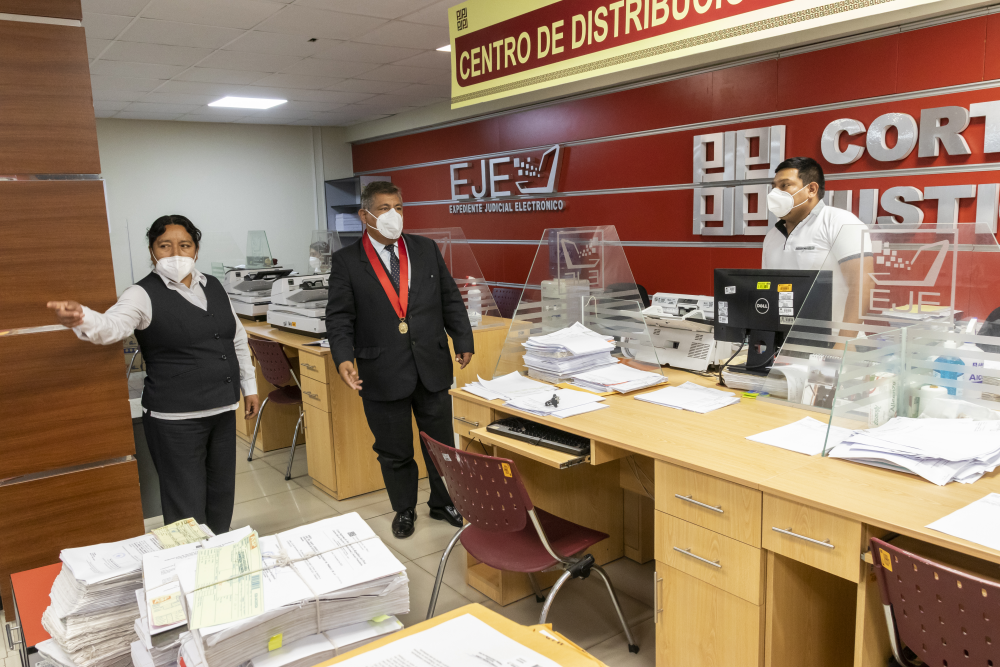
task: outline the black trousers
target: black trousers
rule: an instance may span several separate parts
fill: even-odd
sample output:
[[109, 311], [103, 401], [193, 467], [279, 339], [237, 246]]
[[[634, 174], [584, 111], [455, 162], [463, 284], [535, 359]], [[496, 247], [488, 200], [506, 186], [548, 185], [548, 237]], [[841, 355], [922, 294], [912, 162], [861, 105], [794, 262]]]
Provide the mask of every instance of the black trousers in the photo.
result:
[[234, 508], [236, 449], [235, 411], [228, 411], [211, 417], [183, 420], [164, 420], [155, 418], [147, 413], [143, 415], [143, 427], [150, 453], [159, 478], [162, 509], [165, 524], [192, 517], [200, 523], [204, 523], [217, 534], [229, 531]]
[[[418, 489], [418, 466], [414, 457], [411, 411], [419, 429], [438, 441], [447, 444], [454, 443], [451, 398], [447, 389], [430, 393], [418, 379], [416, 389], [410, 397], [394, 401], [375, 401], [364, 399], [363, 404], [369, 426], [375, 437], [373, 448], [376, 452], [393, 510], [398, 512], [416, 506]], [[431, 490], [428, 505], [432, 508], [441, 508], [453, 504], [447, 489], [423, 443], [421, 448], [428, 474]]]

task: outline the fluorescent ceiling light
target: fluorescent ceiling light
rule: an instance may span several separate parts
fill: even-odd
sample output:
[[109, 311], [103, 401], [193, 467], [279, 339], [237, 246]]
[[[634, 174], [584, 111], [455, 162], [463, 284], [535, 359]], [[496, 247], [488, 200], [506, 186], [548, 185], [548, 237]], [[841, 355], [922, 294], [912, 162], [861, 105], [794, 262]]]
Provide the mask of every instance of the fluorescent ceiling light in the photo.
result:
[[214, 107], [230, 107], [256, 109], [268, 109], [286, 103], [288, 100], [272, 99], [254, 98], [236, 97], [228, 96], [207, 105]]
[[451, 52], [451, 45], [449, 44], [442, 47], [437, 48], [436, 50], [438, 51], [447, 52]]

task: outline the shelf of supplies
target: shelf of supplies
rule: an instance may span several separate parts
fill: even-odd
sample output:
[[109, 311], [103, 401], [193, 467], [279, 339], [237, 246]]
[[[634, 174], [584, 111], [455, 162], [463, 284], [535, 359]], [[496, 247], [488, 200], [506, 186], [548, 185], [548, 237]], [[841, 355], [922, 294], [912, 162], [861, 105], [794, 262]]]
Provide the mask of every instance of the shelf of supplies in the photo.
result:
[[474, 440], [478, 440], [487, 445], [492, 445], [501, 449], [515, 453], [552, 467], [562, 469], [589, 462], [591, 456], [575, 456], [544, 447], [534, 445], [512, 438], [488, 432], [485, 427], [469, 431], [469, 437]]

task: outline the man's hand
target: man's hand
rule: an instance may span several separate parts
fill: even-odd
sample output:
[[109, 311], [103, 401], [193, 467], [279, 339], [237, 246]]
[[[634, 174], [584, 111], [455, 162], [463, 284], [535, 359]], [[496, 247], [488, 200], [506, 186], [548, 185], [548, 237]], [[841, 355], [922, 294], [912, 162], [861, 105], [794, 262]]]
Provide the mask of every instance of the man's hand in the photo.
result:
[[245, 414], [245, 419], [249, 419], [255, 417], [259, 412], [261, 402], [257, 394], [246, 396], [244, 396]]
[[341, 363], [338, 369], [341, 378], [347, 386], [354, 390], [360, 391], [362, 387], [362, 382], [352, 361], [346, 361]]
[[456, 354], [455, 358], [455, 362], [460, 364], [460, 369], [464, 369], [470, 362], [473, 355], [473, 352], [463, 352], [465, 353]]
[[84, 314], [81, 304], [74, 301], [51, 301], [47, 303], [47, 308], [54, 311], [56, 316], [61, 324], [68, 328], [73, 328], [83, 324]]

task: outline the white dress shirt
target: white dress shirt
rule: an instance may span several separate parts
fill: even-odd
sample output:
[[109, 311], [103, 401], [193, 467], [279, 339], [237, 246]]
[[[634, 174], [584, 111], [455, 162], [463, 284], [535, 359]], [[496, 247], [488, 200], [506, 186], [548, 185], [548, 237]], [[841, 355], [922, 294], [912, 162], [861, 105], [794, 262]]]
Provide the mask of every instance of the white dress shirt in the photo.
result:
[[[124, 340], [135, 330], [144, 330], [150, 325], [153, 315], [151, 300], [145, 290], [138, 285], [133, 285], [124, 291], [116, 303], [103, 314], [84, 306], [83, 324], [72, 329], [79, 338], [96, 344], [107, 345]], [[234, 310], [233, 315], [236, 322], [234, 344], [239, 364], [241, 385], [244, 396], [257, 395], [257, 390], [254, 367], [248, 344], [246, 332]], [[203, 289], [208, 277], [194, 269], [190, 287], [160, 275], [167, 288], [177, 292], [192, 304], [203, 310], [207, 310], [207, 297]], [[180, 420], [206, 417], [237, 409], [237, 403], [230, 406], [193, 412], [179, 413], [150, 412], [152, 417], [167, 420]]]
[[[389, 254], [393, 251], [386, 248], [387, 246], [377, 241], [369, 233], [368, 237], [372, 244], [377, 254], [385, 267], [387, 274], [391, 276], [391, 270]], [[412, 263], [408, 257], [407, 267], [408, 289], [411, 283], [412, 271]], [[405, 245], [401, 236], [394, 242], [397, 246], [401, 246], [405, 249]], [[397, 247], [396, 252], [397, 260], [399, 257]]]

